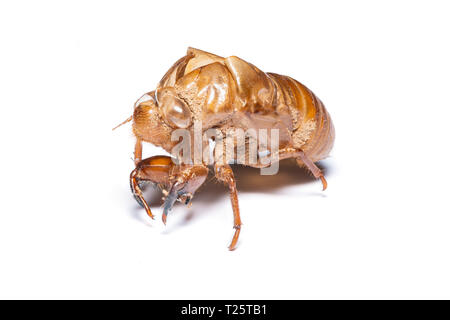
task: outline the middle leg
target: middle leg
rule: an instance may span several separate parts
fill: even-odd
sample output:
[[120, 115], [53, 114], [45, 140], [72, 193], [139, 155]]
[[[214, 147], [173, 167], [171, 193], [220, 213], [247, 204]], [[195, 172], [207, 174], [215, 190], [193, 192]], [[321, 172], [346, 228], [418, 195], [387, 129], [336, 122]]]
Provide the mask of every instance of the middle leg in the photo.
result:
[[230, 251], [235, 249], [240, 233], [242, 223], [240, 217], [240, 212], [239, 208], [237, 191], [236, 187], [236, 183], [233, 172], [231, 168], [228, 164], [222, 165], [215, 164], [215, 175], [218, 180], [228, 185], [230, 193], [230, 197], [233, 211], [234, 219], [234, 226], [235, 232], [231, 243], [229, 247]]
[[[313, 161], [305, 154], [303, 150], [299, 149], [289, 148], [281, 149], [272, 156], [271, 162], [283, 160], [283, 159], [294, 158], [296, 159], [297, 163], [300, 167], [306, 167], [313, 175], [316, 179], [320, 179], [322, 183], [323, 187], [323, 192], [327, 187], [327, 182], [321, 169], [317, 167]], [[256, 165], [251, 165], [254, 167], [264, 168], [267, 165], [258, 164]]]

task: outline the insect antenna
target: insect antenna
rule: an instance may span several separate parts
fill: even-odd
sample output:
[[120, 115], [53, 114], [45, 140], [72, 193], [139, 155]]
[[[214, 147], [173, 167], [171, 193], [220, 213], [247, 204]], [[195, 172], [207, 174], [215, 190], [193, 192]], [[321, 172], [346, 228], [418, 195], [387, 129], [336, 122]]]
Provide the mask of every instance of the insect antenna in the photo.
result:
[[113, 131], [119, 127], [131, 121], [132, 120], [132, 116], [131, 116], [124, 121], [112, 129]]

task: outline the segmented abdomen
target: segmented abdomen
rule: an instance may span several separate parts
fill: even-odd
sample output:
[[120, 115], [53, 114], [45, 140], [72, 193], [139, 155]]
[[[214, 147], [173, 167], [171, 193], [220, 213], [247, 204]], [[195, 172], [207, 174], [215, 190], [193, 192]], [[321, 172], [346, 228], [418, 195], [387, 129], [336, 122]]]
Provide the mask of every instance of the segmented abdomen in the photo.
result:
[[283, 113], [287, 111], [291, 114], [293, 125], [292, 137], [293, 147], [302, 149], [313, 161], [317, 161], [327, 157], [333, 146], [335, 135], [334, 127], [330, 116], [320, 99], [310, 90], [299, 82], [287, 76], [280, 75], [273, 73], [267, 73], [273, 82], [276, 88], [276, 98], [275, 105], [278, 113]]

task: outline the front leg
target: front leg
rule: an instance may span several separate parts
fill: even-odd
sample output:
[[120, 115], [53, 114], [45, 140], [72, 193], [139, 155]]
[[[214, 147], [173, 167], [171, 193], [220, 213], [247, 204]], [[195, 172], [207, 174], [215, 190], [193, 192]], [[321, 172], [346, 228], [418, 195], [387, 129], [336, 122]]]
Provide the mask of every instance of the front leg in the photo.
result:
[[137, 166], [142, 159], [142, 140], [138, 138], [137, 137], [135, 145], [134, 158], [135, 165]]
[[230, 197], [233, 211], [234, 219], [234, 226], [235, 232], [233, 238], [229, 247], [229, 250], [234, 250], [238, 240], [242, 223], [241, 223], [239, 207], [238, 202], [238, 198], [236, 186], [236, 183], [233, 172], [231, 168], [228, 164], [224, 165], [220, 165], [216, 164], [215, 167], [215, 175], [218, 180], [228, 185], [230, 193]]
[[136, 168], [130, 173], [130, 184], [133, 195], [139, 204], [143, 206], [149, 216], [153, 219], [154, 217], [149, 206], [143, 196], [141, 185], [144, 182], [151, 182], [161, 187], [166, 196], [164, 204], [164, 210], [162, 218], [164, 223], [166, 223], [167, 215], [177, 200], [181, 201], [187, 204], [191, 201], [197, 189], [203, 184], [207, 177], [208, 173], [208, 167], [201, 165], [177, 165], [173, 162], [173, 158], [166, 156], [155, 156], [143, 160], [136, 164]]
[[171, 157], [165, 156], [154, 156], [138, 162], [135, 169], [130, 173], [130, 186], [133, 194], [138, 203], [144, 207], [148, 215], [154, 220], [154, 217], [149, 206], [145, 200], [141, 188], [141, 184], [144, 182], [151, 182], [156, 184], [165, 188], [169, 185], [169, 179], [176, 166]]

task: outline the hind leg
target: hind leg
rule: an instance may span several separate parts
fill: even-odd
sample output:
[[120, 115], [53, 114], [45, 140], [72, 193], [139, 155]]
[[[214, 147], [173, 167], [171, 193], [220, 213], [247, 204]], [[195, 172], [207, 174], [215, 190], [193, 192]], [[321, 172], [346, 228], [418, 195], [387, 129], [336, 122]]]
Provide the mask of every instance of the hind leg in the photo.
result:
[[281, 150], [278, 155], [280, 160], [288, 158], [295, 158], [298, 165], [302, 167], [305, 166], [313, 175], [316, 179], [320, 179], [323, 187], [323, 192], [327, 187], [327, 182], [322, 171], [315, 164], [301, 149], [286, 148]]
[[[301, 149], [287, 148], [283, 148], [285, 149], [280, 149], [277, 153], [273, 154], [271, 158], [271, 162], [282, 161], [280, 160], [291, 158], [295, 158], [299, 166], [304, 167], [310, 170], [310, 171], [316, 179], [320, 179], [322, 181], [323, 189], [324, 191], [327, 187], [327, 182], [325, 178], [323, 173], [305, 153]], [[268, 165], [259, 164], [259, 163], [255, 165], [252, 165], [253, 167], [262, 168]]]
[[327, 182], [322, 171], [317, 167], [314, 163], [302, 150], [298, 150], [296, 153], [297, 157], [296, 159], [297, 163], [301, 166], [303, 165], [307, 167], [309, 169], [316, 179], [321, 179], [324, 191], [327, 187]]

